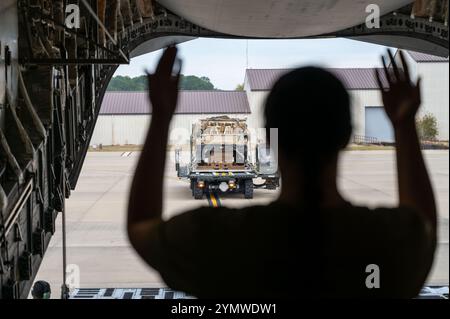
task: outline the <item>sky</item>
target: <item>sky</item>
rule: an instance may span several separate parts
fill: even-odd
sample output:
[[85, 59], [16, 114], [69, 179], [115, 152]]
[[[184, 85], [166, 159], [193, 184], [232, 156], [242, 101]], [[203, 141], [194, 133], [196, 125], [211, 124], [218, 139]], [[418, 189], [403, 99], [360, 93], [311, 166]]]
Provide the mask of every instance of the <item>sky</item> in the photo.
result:
[[[202, 38], [183, 43], [178, 46], [180, 57], [183, 61], [182, 73], [188, 75], [205, 76], [209, 78], [216, 88], [224, 90], [234, 90], [238, 84], [243, 84], [246, 68], [290, 68], [308, 65], [339, 68], [349, 67], [353, 68], [376, 67], [381, 65], [380, 56], [386, 52], [386, 47], [352, 40], [342, 39], [274, 40], [247, 40], [213, 39]], [[143, 55], [132, 59], [129, 65], [123, 65], [118, 68], [115, 75], [126, 75], [132, 77], [143, 75], [145, 70], [153, 71], [161, 54], [160, 50], [155, 52]]]

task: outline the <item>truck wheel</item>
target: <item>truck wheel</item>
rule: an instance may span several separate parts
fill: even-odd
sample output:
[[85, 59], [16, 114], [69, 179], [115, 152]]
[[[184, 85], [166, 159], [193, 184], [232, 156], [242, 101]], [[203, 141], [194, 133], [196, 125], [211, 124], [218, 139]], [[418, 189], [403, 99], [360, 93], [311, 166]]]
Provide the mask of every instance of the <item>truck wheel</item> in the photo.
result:
[[273, 180], [267, 180], [266, 183], [266, 189], [271, 190], [275, 190], [277, 186], [276, 185], [275, 181]]
[[195, 180], [191, 179], [190, 182], [190, 187], [192, 194], [193, 197], [194, 195], [194, 193], [195, 183], [196, 185]]
[[193, 194], [195, 199], [199, 200], [203, 198], [203, 189], [198, 187], [196, 183], [194, 185]]
[[252, 199], [253, 197], [253, 181], [252, 179], [248, 179], [244, 181], [244, 195], [245, 199]]

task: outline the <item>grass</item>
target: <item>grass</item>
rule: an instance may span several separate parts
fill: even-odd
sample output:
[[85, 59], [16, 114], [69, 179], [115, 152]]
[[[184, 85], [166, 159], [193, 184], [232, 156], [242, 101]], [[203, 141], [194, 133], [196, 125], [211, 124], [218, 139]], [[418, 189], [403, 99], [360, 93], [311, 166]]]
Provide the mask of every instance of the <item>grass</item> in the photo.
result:
[[345, 149], [348, 151], [362, 151], [381, 150], [392, 150], [396, 149], [392, 146], [376, 145], [361, 145], [351, 144]]
[[[137, 152], [142, 150], [142, 145], [109, 145], [107, 146], [102, 146], [102, 148], [98, 148], [89, 147], [89, 152]], [[346, 149], [346, 151], [371, 151], [388, 150], [392, 150], [396, 149], [392, 146], [376, 145], [364, 145], [350, 144]], [[167, 150], [173, 150], [176, 148], [173, 146], [169, 146]], [[446, 143], [439, 143], [448, 148], [448, 142]], [[186, 146], [181, 149], [188, 150], [189, 146]]]
[[88, 151], [93, 152], [116, 152], [141, 151], [142, 149], [142, 145], [109, 145], [107, 146], [102, 146], [102, 148], [94, 148], [90, 146]]
[[[128, 151], [132, 152], [141, 151], [142, 149], [142, 145], [110, 145], [106, 146], [102, 146], [102, 149], [90, 147], [89, 150], [91, 152], [128, 152]], [[352, 151], [359, 150], [357, 151], [364, 150], [364, 151], [371, 150], [393, 150], [394, 148], [390, 146], [367, 145], [357, 145], [351, 144], [347, 149], [347, 150]], [[169, 149], [174, 149], [174, 147], [169, 147]]]

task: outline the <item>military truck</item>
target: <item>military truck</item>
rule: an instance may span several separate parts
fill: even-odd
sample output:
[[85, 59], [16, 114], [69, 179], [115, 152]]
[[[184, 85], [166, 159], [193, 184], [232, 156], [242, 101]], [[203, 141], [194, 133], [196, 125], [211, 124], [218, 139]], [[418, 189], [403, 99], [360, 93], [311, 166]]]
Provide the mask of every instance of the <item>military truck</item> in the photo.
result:
[[[190, 161], [185, 166], [180, 161], [180, 149], [176, 149], [175, 160], [178, 178], [186, 178], [190, 180], [190, 185], [194, 199], [202, 199], [204, 194], [210, 191], [225, 193], [242, 193], [246, 199], [252, 199], [254, 188], [276, 189], [279, 185], [279, 177], [276, 161], [266, 154], [266, 143], [257, 142], [254, 151], [252, 148], [249, 130], [245, 119], [233, 118], [226, 116], [221, 116], [203, 119], [192, 125], [192, 132], [190, 140]], [[254, 179], [262, 180], [261, 184], [254, 184]], [[254, 153], [256, 160], [251, 160]]]

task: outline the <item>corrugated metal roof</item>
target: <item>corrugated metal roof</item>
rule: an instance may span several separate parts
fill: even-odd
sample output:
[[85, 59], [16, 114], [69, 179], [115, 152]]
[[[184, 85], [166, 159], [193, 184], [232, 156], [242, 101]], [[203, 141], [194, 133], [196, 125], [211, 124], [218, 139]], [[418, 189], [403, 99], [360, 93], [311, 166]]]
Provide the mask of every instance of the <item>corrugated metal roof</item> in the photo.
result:
[[414, 61], [424, 63], [442, 63], [449, 62], [449, 58], [447, 57], [443, 57], [426, 54], [413, 51], [408, 51], [408, 53]]
[[[181, 91], [179, 96], [178, 105], [175, 114], [250, 114], [250, 109], [247, 97], [245, 92], [235, 91]], [[101, 108], [100, 113], [104, 115], [110, 114], [147, 114], [151, 113], [151, 104], [149, 101], [147, 92], [106, 92]]]
[[[378, 85], [374, 74], [375, 70], [374, 68], [330, 68], [326, 69], [338, 77], [344, 84], [348, 90], [367, 89], [378, 89]], [[255, 91], [261, 91], [270, 90], [276, 81], [283, 75], [293, 70], [294, 69], [248, 69], [246, 72], [246, 76], [249, 82], [250, 90]], [[383, 83], [385, 81], [383, 72], [381, 73]]]

